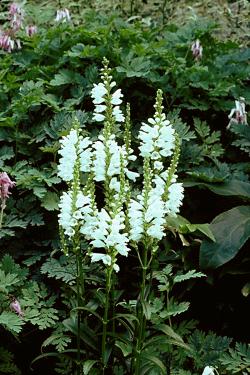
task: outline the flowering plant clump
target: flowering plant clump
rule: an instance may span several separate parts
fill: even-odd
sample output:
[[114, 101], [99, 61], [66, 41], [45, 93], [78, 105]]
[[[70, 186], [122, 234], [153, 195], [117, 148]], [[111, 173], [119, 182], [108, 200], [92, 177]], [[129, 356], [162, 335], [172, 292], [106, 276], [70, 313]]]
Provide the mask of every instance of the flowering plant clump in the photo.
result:
[[[64, 253], [68, 256], [71, 251], [78, 255], [78, 268], [81, 267], [82, 248], [81, 241], [88, 242], [87, 257], [91, 263], [101, 262], [105, 268], [106, 276], [106, 298], [103, 322], [102, 347], [103, 368], [105, 368], [107, 326], [108, 322], [109, 296], [112, 284], [112, 273], [120, 271], [119, 262], [119, 257], [127, 257], [133, 248], [136, 252], [143, 271], [141, 298], [145, 295], [146, 273], [157, 251], [160, 240], [164, 237], [166, 220], [167, 216], [175, 216], [179, 211], [183, 198], [183, 185], [177, 182], [176, 172], [180, 150], [180, 142], [177, 134], [163, 112], [162, 97], [162, 91], [158, 90], [156, 99], [154, 116], [142, 124], [138, 137], [140, 143], [138, 158], [131, 146], [130, 119], [129, 106], [124, 116], [121, 108], [123, 96], [120, 89], [115, 89], [116, 84], [113, 80], [107, 60], [104, 58], [104, 66], [101, 72], [102, 82], [94, 85], [91, 95], [95, 107], [94, 111], [93, 120], [104, 124], [103, 128], [96, 140], [82, 135], [79, 122], [75, 120], [69, 134], [62, 138], [61, 143], [58, 175], [68, 184], [68, 191], [62, 194], [59, 205], [59, 222]], [[133, 164], [137, 159], [142, 160], [143, 168], [143, 176], [133, 169]], [[138, 326], [138, 335], [136, 342], [138, 353], [143, 344], [143, 333]], [[116, 135], [116, 129], [124, 125], [123, 142]], [[142, 186], [140, 191], [134, 189], [134, 182], [142, 176]], [[138, 357], [132, 366], [137, 374], [140, 367]], [[138, 321], [143, 321], [144, 317], [141, 308], [138, 307]], [[102, 197], [97, 195], [97, 187], [102, 184]], [[85, 185], [80, 184], [84, 173]]]
[[[138, 136], [140, 143], [140, 156], [144, 159], [143, 188], [139, 194], [133, 195], [133, 182], [139, 177], [139, 173], [131, 170], [130, 162], [137, 159], [128, 141], [130, 136], [127, 124], [125, 145], [119, 144], [114, 133], [116, 123], [124, 123], [125, 117], [121, 111], [122, 96], [120, 88], [113, 92], [116, 83], [112, 79], [109, 69], [106, 64], [102, 70], [102, 83], [95, 85], [91, 92], [95, 109], [93, 119], [98, 122], [104, 121], [104, 129], [95, 141], [80, 134], [79, 124], [75, 123], [70, 133], [61, 140], [60, 159], [58, 170], [59, 176], [69, 184], [69, 191], [61, 196], [60, 206], [59, 223], [65, 234], [69, 239], [75, 235], [77, 230], [88, 240], [92, 249], [88, 251], [92, 261], [99, 261], [118, 270], [117, 259], [118, 254], [126, 257], [131, 247], [140, 241], [145, 242], [149, 240], [156, 243], [163, 238], [166, 216], [178, 213], [183, 197], [183, 188], [181, 183], [177, 183], [176, 170], [179, 152], [179, 139], [173, 128], [162, 111], [162, 92], [158, 90], [155, 108], [155, 114], [153, 118], [149, 118], [148, 123], [143, 123]], [[97, 208], [97, 200], [94, 194], [95, 188], [95, 182], [104, 184], [104, 205], [101, 209]], [[82, 172], [88, 174], [88, 181], [85, 187], [81, 190], [79, 176]], [[172, 157], [169, 168], [165, 168], [166, 158]], [[95, 252], [95, 248], [102, 249], [103, 255]]]

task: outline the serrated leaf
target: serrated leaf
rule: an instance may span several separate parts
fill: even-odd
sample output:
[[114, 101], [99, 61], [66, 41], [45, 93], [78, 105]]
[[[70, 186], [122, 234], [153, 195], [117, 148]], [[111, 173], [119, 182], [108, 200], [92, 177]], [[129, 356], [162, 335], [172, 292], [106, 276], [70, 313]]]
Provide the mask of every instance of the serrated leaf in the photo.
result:
[[52, 192], [48, 191], [45, 195], [42, 200], [41, 205], [43, 207], [49, 211], [53, 211], [58, 209], [58, 205], [59, 199], [58, 195], [54, 192]]
[[190, 270], [185, 274], [177, 275], [174, 277], [173, 282], [176, 283], [182, 282], [187, 280], [195, 278], [206, 277], [205, 273], [197, 272], [194, 270]]
[[13, 148], [14, 147], [6, 146], [2, 146], [0, 149], [0, 160], [9, 160], [15, 156], [15, 154]]
[[21, 317], [14, 313], [10, 312], [3, 311], [0, 315], [0, 324], [4, 325], [6, 329], [7, 329], [16, 333], [20, 333], [24, 324], [24, 322]]
[[211, 226], [213, 232], [216, 240], [216, 242], [212, 242], [208, 240], [203, 241], [200, 248], [200, 265], [202, 269], [213, 268], [217, 268], [234, 258], [250, 236], [250, 206], [238, 206], [219, 215], [212, 221]]
[[0, 268], [0, 291], [6, 293], [8, 293], [12, 288], [12, 286], [16, 284], [20, 281], [17, 274], [11, 273], [6, 273], [2, 270]]

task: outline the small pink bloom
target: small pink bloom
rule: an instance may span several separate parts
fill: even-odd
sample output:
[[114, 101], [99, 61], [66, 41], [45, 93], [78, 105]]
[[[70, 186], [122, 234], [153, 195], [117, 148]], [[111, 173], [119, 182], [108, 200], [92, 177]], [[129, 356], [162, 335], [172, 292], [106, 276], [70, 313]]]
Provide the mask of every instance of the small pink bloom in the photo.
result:
[[191, 48], [192, 54], [193, 52], [193, 57], [197, 60], [201, 59], [202, 57], [203, 48], [200, 43], [199, 39], [198, 39], [192, 44]]
[[23, 21], [24, 17], [24, 12], [21, 6], [22, 5], [20, 5], [16, 3], [12, 3], [9, 8], [9, 15], [10, 23], [11, 27], [14, 32], [18, 31], [22, 26]]
[[37, 27], [34, 25], [27, 25], [25, 31], [26, 29], [26, 35], [30, 37], [34, 34], [38, 33], [37, 32]]
[[21, 317], [23, 317], [24, 313], [22, 311], [19, 301], [17, 299], [13, 299], [13, 300], [10, 305], [10, 308], [15, 312]]
[[9, 8], [9, 12], [11, 16], [13, 16], [18, 13], [20, 12], [20, 6], [16, 3], [11, 3]]
[[6, 172], [2, 172], [1, 174], [0, 172], [0, 196], [1, 200], [4, 200], [9, 197], [9, 194], [12, 194], [9, 191], [10, 188], [14, 187], [15, 183], [16, 182], [11, 181], [9, 177]]

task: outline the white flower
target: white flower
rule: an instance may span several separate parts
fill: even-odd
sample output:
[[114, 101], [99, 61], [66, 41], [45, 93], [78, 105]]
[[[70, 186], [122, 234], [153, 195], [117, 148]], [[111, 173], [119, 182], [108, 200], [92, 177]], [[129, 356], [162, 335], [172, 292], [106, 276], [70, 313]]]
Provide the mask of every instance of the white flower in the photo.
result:
[[149, 124], [143, 123], [139, 133], [138, 137], [141, 141], [140, 150], [140, 154], [144, 157], [149, 157], [153, 160], [158, 160], [162, 156], [166, 157], [171, 155], [174, 148], [174, 143], [175, 139], [174, 134], [174, 130], [170, 124], [168, 120], [165, 119], [165, 114], [162, 114], [162, 119], [156, 118], [155, 119], [149, 118], [148, 120]]
[[204, 369], [203, 373], [201, 374], [204, 375], [215, 375], [214, 368], [210, 366], [206, 366]]
[[93, 101], [94, 104], [100, 104], [104, 102], [105, 100], [104, 96], [106, 95], [107, 91], [104, 84], [102, 83], [98, 83], [100, 84], [94, 84], [94, 86], [92, 90], [91, 91], [91, 96], [94, 100]]
[[86, 138], [81, 138], [79, 143], [80, 161], [80, 170], [83, 172], [88, 172], [91, 170], [92, 156], [92, 150], [89, 146], [91, 145], [91, 141], [90, 141], [89, 137], [84, 137]]
[[150, 224], [149, 228], [147, 230], [147, 234], [156, 239], [161, 240], [164, 235], [164, 229], [163, 225], [165, 222], [165, 206], [163, 201], [161, 197], [161, 191], [156, 187], [157, 188], [152, 188], [152, 189], [149, 194], [148, 205], [148, 207], [145, 213], [145, 221]]
[[112, 178], [109, 185], [110, 189], [114, 190], [119, 193], [120, 191], [120, 183], [117, 178], [118, 177], [112, 177]]
[[103, 181], [105, 180], [105, 176], [106, 160], [105, 147], [102, 141], [98, 140], [99, 141], [94, 142], [93, 147], [94, 151], [93, 152], [93, 156], [94, 160], [93, 161], [94, 179], [97, 181]]
[[105, 106], [107, 105], [99, 104], [101, 105], [96, 105], [95, 110], [95, 112], [100, 113], [105, 111], [107, 107]]
[[111, 263], [111, 258], [110, 256], [106, 254], [97, 253], [93, 253], [89, 256], [91, 257], [91, 262], [96, 262], [101, 261], [105, 264], [103, 265], [109, 265], [110, 267]]
[[58, 217], [59, 215], [59, 224], [63, 229], [65, 234], [69, 236], [70, 237], [74, 235], [74, 228], [77, 223], [77, 220], [73, 217], [72, 212], [72, 192], [66, 193], [68, 192], [64, 192], [60, 199], [59, 205], [60, 211]]
[[167, 213], [173, 216], [177, 216], [176, 215], [179, 211], [179, 209], [182, 203], [182, 201], [184, 197], [184, 191], [182, 183], [174, 183], [172, 184], [171, 184], [168, 190], [168, 199], [166, 203], [166, 209]]
[[[124, 216], [123, 212], [117, 213], [114, 218], [111, 218], [107, 211], [104, 208], [100, 211], [95, 213], [96, 223], [90, 228], [88, 228], [92, 231], [87, 233], [93, 247], [100, 248], [109, 249], [113, 249], [117, 251], [120, 255], [127, 256], [129, 249], [127, 246], [129, 240], [126, 233], [122, 233], [125, 227], [124, 222]], [[81, 233], [86, 233], [86, 225], [81, 229]]]
[[98, 113], [94, 113], [93, 120], [97, 122], [101, 122], [104, 121], [105, 117], [103, 114]]
[[130, 228], [129, 238], [134, 241], [139, 241], [142, 237], [144, 228], [143, 223], [143, 207], [141, 203], [133, 199], [131, 199], [128, 208], [128, 216], [129, 220]]
[[116, 122], [124, 122], [125, 120], [124, 116], [119, 106], [115, 106], [113, 109], [113, 113], [112, 111], [114, 117], [115, 117]]
[[69, 21], [70, 21], [71, 17], [70, 18], [69, 10], [67, 8], [63, 8], [65, 9], [57, 10], [55, 21], [57, 22], [62, 21], [64, 22]]
[[140, 176], [139, 173], [131, 171], [130, 171], [126, 168], [125, 167], [125, 172], [128, 178], [133, 181], [135, 182], [136, 178]]
[[63, 138], [60, 142], [62, 146], [58, 153], [62, 156], [59, 160], [58, 170], [58, 174], [64, 181], [68, 182], [73, 180], [73, 176], [74, 166], [77, 159], [76, 147], [75, 147], [78, 141], [77, 131], [73, 128], [68, 135], [63, 137]]
[[120, 105], [122, 102], [121, 97], [122, 99], [123, 95], [121, 92], [121, 89], [117, 89], [112, 95], [111, 103], [114, 105]]

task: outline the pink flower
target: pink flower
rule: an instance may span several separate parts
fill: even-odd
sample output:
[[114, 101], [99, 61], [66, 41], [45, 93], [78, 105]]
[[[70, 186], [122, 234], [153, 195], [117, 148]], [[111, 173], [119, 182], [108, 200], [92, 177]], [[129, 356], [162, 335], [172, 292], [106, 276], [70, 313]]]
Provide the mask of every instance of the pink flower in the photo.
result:
[[192, 54], [193, 52], [193, 57], [197, 60], [201, 59], [202, 57], [203, 48], [201, 44], [200, 43], [199, 39], [198, 39], [192, 44], [191, 48]]
[[20, 5], [16, 3], [12, 3], [9, 8], [10, 21], [11, 27], [14, 32], [18, 31], [22, 26], [23, 21], [24, 17], [24, 12], [21, 6], [22, 5]]
[[18, 13], [20, 12], [20, 6], [16, 3], [11, 3], [9, 8], [9, 12], [11, 16], [13, 16]]
[[26, 35], [30, 37], [34, 34], [38, 33], [37, 32], [37, 27], [34, 25], [27, 25], [25, 31], [26, 29]]
[[235, 108], [233, 108], [228, 116], [229, 120], [230, 120], [228, 125], [227, 128], [228, 130], [232, 124], [240, 124], [247, 125], [247, 113], [245, 109], [245, 98], [243, 97], [241, 97], [237, 100], [235, 100]]
[[24, 313], [22, 311], [20, 304], [18, 300], [14, 298], [10, 305], [10, 308], [15, 312], [21, 317], [23, 317]]
[[12, 182], [6, 172], [2, 172], [1, 174], [0, 172], [0, 196], [1, 200], [5, 201], [9, 196], [9, 194], [12, 194], [9, 191], [10, 188], [14, 187], [15, 183], [13, 180]]
[[11, 52], [14, 48], [14, 41], [10, 36], [8, 32], [4, 31], [0, 31], [0, 48], [1, 48], [9, 52]]

